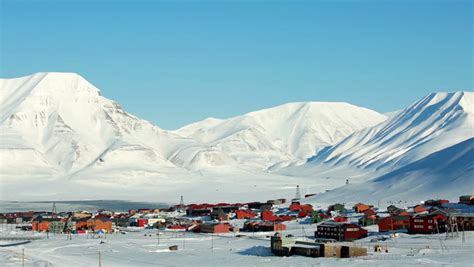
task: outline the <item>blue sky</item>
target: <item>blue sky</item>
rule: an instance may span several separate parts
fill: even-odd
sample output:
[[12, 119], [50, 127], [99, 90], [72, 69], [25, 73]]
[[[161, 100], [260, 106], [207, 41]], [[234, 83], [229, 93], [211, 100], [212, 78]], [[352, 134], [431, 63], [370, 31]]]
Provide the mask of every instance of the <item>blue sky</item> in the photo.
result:
[[25, 1], [1, 0], [1, 60], [0, 76], [4, 78], [28, 75], [35, 72], [54, 71], [79, 73], [102, 90], [103, 95], [121, 103], [128, 112], [149, 120], [166, 129], [173, 129], [207, 117], [225, 118], [288, 102], [301, 101], [342, 101], [384, 112], [400, 109], [433, 91], [472, 90], [473, 79], [472, 2], [468, 0], [370, 1], [209, 1]]

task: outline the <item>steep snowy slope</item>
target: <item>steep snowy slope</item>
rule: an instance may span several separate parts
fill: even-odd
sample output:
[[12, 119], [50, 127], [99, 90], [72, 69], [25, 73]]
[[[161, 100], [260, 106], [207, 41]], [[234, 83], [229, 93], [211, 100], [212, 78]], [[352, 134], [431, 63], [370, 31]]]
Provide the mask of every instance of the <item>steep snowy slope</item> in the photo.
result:
[[316, 204], [341, 202], [353, 203], [363, 201], [375, 203], [382, 200], [385, 204], [389, 201], [395, 202], [408, 200], [414, 203], [431, 198], [439, 197], [456, 199], [461, 195], [474, 193], [474, 137], [462, 142], [434, 153], [422, 159], [373, 180], [363, 183], [347, 185], [317, 196], [308, 201]]
[[220, 169], [228, 172], [235, 168], [262, 171], [273, 165], [305, 159], [323, 147], [336, 142], [356, 131], [383, 121], [386, 117], [373, 111], [342, 103], [294, 103], [252, 113], [226, 120], [210, 119], [189, 125], [175, 132], [169, 132], [125, 112], [118, 103], [102, 97], [99, 90], [79, 75], [70, 73], [39, 73], [26, 77], [11, 79], [0, 79], [1, 94], [0, 125], [0, 158], [2, 162], [2, 174], [24, 173], [25, 168], [34, 173], [70, 177], [117, 170], [123, 175], [133, 176], [132, 172], [161, 173], [165, 169], [183, 171], [191, 170]]
[[195, 143], [167, 132], [145, 121], [124, 112], [118, 104], [101, 96], [98, 89], [77, 74], [65, 73], [39, 73], [28, 77], [0, 80], [1, 95], [0, 124], [0, 157], [2, 165], [2, 174], [26, 172], [24, 168], [32, 168], [33, 173], [44, 172], [53, 175], [73, 175], [87, 168], [107, 168], [117, 166], [139, 169], [150, 165], [155, 168], [175, 166], [167, 158], [178, 146]]
[[313, 155], [322, 148], [336, 143], [356, 131], [378, 124], [386, 119], [386, 116], [370, 110], [344, 103], [306, 102], [304, 103], [290, 103], [276, 107], [250, 113], [225, 120], [209, 119], [189, 125], [175, 131], [176, 134], [188, 137], [196, 140], [211, 147], [216, 148], [241, 163], [251, 164], [265, 168], [282, 161], [304, 160]]
[[393, 170], [418, 160], [432, 153], [461, 142], [474, 136], [474, 92], [456, 92], [454, 93], [434, 93], [429, 95], [380, 124], [374, 127], [368, 128], [353, 134], [336, 145], [325, 149], [309, 160], [308, 165], [320, 165], [324, 163], [330, 166], [348, 166], [369, 169]]

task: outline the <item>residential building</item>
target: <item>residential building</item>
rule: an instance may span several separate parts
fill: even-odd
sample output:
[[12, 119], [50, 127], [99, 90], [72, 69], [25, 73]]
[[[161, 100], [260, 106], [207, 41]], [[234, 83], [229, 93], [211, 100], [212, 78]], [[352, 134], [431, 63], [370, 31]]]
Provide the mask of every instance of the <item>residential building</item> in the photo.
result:
[[337, 241], [350, 241], [362, 238], [368, 236], [368, 231], [355, 224], [347, 223], [325, 222], [318, 226], [315, 235], [316, 238], [320, 238], [333, 239]]

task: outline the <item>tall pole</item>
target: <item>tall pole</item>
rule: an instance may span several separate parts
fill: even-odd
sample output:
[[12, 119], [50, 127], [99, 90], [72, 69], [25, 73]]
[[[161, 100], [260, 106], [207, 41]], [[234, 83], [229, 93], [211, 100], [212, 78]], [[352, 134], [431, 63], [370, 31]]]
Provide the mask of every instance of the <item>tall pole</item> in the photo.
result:
[[183, 232], [183, 249], [185, 249], [185, 232]]
[[98, 253], [99, 259], [99, 267], [103, 266], [101, 264], [101, 254], [100, 249]]
[[463, 220], [462, 227], [462, 243], [465, 243], [465, 233], [464, 230], [465, 232], [464, 226], [464, 222]]
[[26, 266], [25, 265], [25, 258], [24, 247], [22, 250], [22, 267]]
[[56, 217], [57, 211], [57, 210], [55, 202], [53, 202], [52, 213], [52, 218], [56, 218], [57, 216]]

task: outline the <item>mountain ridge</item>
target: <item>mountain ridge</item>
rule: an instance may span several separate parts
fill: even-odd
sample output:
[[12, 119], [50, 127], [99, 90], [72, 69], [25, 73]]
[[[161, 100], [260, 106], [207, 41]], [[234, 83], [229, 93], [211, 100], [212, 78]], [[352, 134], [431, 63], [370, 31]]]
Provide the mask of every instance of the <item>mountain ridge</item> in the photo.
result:
[[474, 92], [462, 92], [446, 93], [442, 92], [430, 94], [398, 113], [381, 124], [354, 133], [335, 146], [327, 147], [308, 161], [312, 163], [323, 163], [333, 165], [344, 164], [361, 168], [396, 168], [424, 157], [434, 152], [463, 141], [474, 135], [474, 118], [472, 110], [474, 103]]
[[128, 113], [116, 102], [102, 96], [100, 90], [81, 76], [73, 73], [38, 73], [33, 75], [14, 79], [0, 79], [0, 144], [1, 180], [4, 185], [26, 180], [66, 181], [83, 185], [92, 181], [102, 186], [117, 186], [136, 185], [139, 192], [142, 186], [178, 190], [171, 185], [190, 187], [190, 194], [194, 194], [194, 187], [206, 180], [209, 185], [218, 184], [232, 191], [232, 184], [249, 183], [242, 186], [248, 189], [250, 185], [259, 192], [289, 190], [293, 183], [306, 184], [314, 190], [331, 189], [344, 184], [347, 177], [356, 182], [365, 181], [387, 174], [424, 159], [435, 153], [463, 142], [474, 136], [474, 92], [436, 93], [429, 94], [403, 110], [387, 115], [343, 102], [293, 102], [225, 119], [210, 118], [187, 125], [173, 131], [164, 130], [150, 122]]

